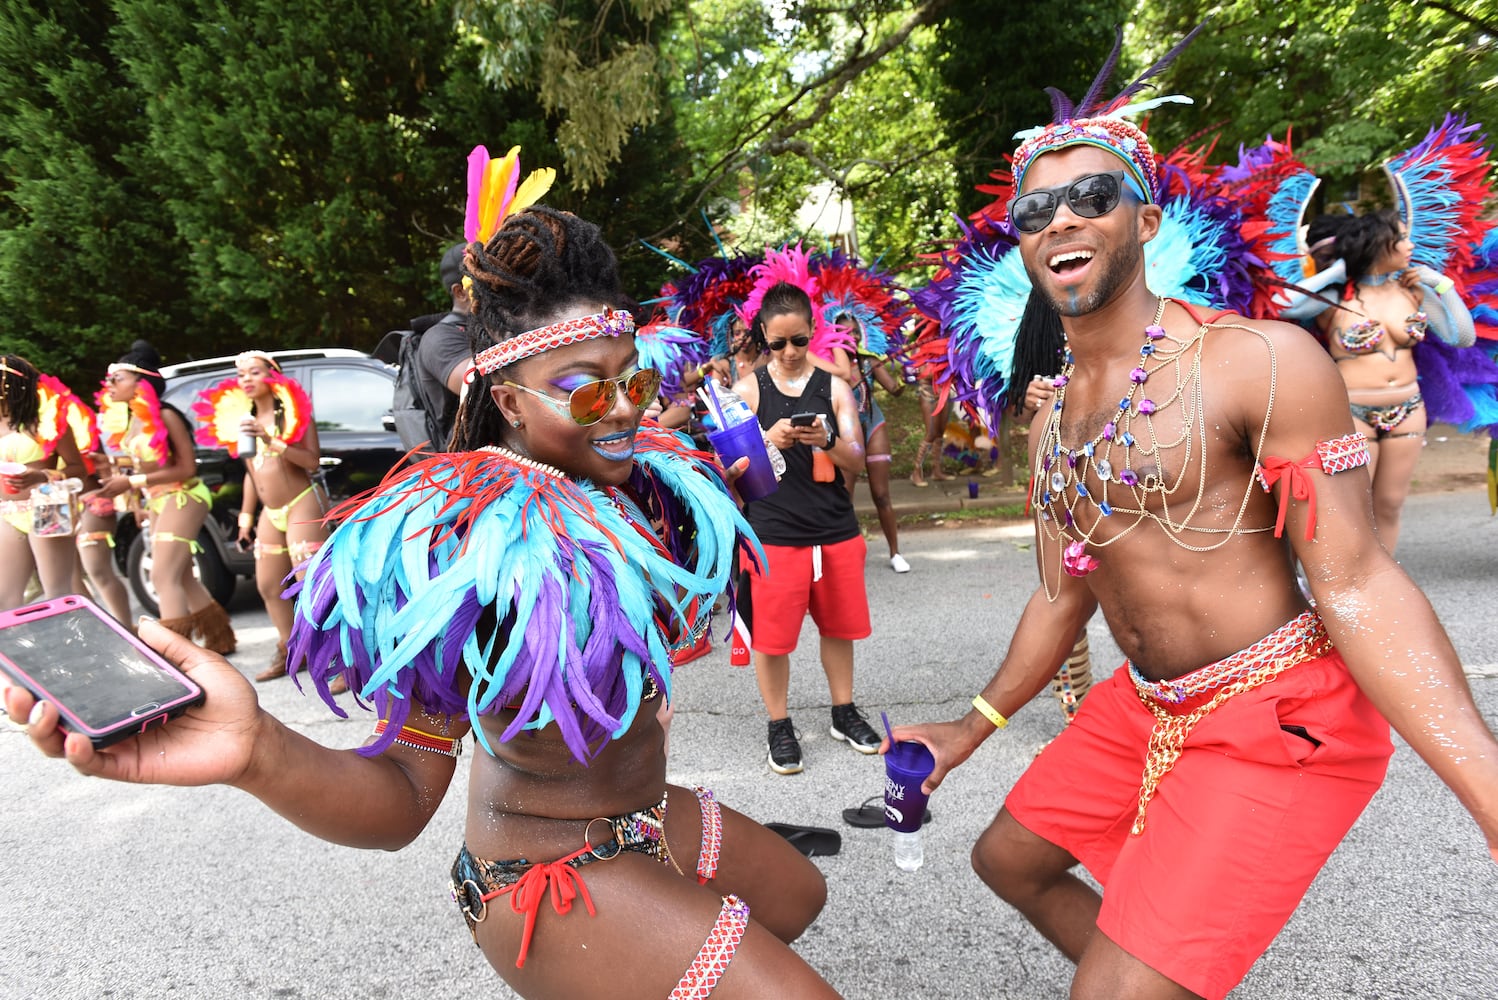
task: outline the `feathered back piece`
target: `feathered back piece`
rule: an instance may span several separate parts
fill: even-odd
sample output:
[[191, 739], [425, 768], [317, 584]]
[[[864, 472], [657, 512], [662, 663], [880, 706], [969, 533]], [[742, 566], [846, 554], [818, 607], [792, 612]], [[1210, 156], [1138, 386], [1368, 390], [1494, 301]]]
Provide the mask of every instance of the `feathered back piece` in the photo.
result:
[[[201, 392], [191, 406], [199, 424], [194, 435], [198, 444], [210, 447], [227, 449], [232, 457], [239, 458], [239, 424], [243, 417], [253, 414], [253, 404], [239, 384], [238, 376], [231, 376]], [[265, 377], [279, 405], [277, 436], [291, 445], [299, 442], [312, 422], [311, 400], [297, 381], [273, 370]]]
[[1205, 26], [1199, 25], [1111, 100], [1103, 101], [1102, 95], [1117, 66], [1123, 40], [1122, 28], [1118, 29], [1114, 48], [1081, 101], [1073, 103], [1059, 88], [1045, 88], [1051, 99], [1054, 116], [1052, 123], [1017, 133], [1015, 137], [1023, 140], [1013, 156], [1014, 191], [1021, 191], [1025, 174], [1036, 156], [1074, 145], [1090, 145], [1102, 148], [1120, 157], [1140, 184], [1149, 201], [1155, 202], [1161, 194], [1154, 153], [1144, 132], [1128, 120], [1165, 103], [1191, 103], [1190, 99], [1177, 94], [1131, 103], [1147, 81], [1165, 69]]
[[[338, 673], [390, 723], [381, 739], [358, 751], [369, 756], [385, 749], [409, 714], [412, 698], [433, 712], [468, 715], [484, 748], [493, 752], [478, 718], [514, 711], [501, 740], [555, 723], [575, 758], [584, 763], [629, 727], [643, 698], [647, 678], [669, 696], [672, 644], [695, 642], [716, 597], [731, 586], [735, 549], [752, 537], [714, 462], [683, 437], [648, 424], [637, 432], [634, 473], [625, 487], [603, 489], [497, 449], [441, 455], [393, 472], [380, 487], [333, 512], [341, 523], [310, 563], [296, 606], [288, 659], [293, 673], [305, 669], [332, 710], [344, 716], [326, 687]], [[664, 542], [651, 529], [656, 523], [667, 525]]]
[[730, 330], [738, 309], [748, 298], [755, 285], [754, 269], [761, 261], [760, 257], [742, 254], [700, 260], [689, 276], [679, 279], [667, 309], [675, 318], [675, 324], [691, 330], [706, 340], [712, 356], [726, 356], [731, 353]]
[[852, 337], [834, 326], [825, 314], [821, 286], [813, 267], [811, 256], [798, 243], [778, 249], [766, 248], [763, 262], [753, 267], [754, 284], [746, 301], [737, 308], [738, 315], [751, 327], [760, 310], [765, 294], [777, 284], [784, 282], [801, 289], [811, 301], [813, 314], [812, 333], [809, 352], [830, 361], [834, 347], [853, 353], [855, 347]]
[[882, 357], [898, 354], [904, 350], [903, 328], [911, 312], [902, 289], [888, 273], [873, 267], [865, 267], [838, 248], [829, 253], [817, 254], [812, 259], [812, 268], [820, 285], [823, 317], [835, 325], [840, 318], [848, 317], [854, 320], [861, 343], [857, 345], [860, 352]]
[[71, 390], [53, 375], [39, 374], [37, 387], [38, 399], [38, 412], [35, 436], [49, 456], [53, 453], [64, 434], [70, 433], [69, 416], [74, 396]]
[[685, 372], [707, 362], [710, 357], [708, 343], [693, 331], [660, 320], [648, 323], [635, 331], [635, 342], [640, 366], [657, 368], [663, 375], [661, 393], [673, 404], [691, 402], [691, 393], [683, 387], [682, 379]]
[[556, 171], [551, 168], [537, 169], [520, 181], [519, 146], [513, 146], [502, 159], [491, 159], [486, 146], [478, 145], [470, 152], [467, 163], [467, 202], [464, 233], [466, 242], [487, 243], [507, 217], [531, 206], [547, 193], [554, 182]]
[[1450, 113], [1418, 144], [1383, 167], [1393, 189], [1397, 206], [1414, 246], [1414, 261], [1451, 276], [1462, 290], [1466, 273], [1474, 268], [1474, 250], [1494, 223], [1480, 220], [1494, 194], [1489, 175], [1487, 142], [1478, 124], [1469, 124], [1464, 116]]

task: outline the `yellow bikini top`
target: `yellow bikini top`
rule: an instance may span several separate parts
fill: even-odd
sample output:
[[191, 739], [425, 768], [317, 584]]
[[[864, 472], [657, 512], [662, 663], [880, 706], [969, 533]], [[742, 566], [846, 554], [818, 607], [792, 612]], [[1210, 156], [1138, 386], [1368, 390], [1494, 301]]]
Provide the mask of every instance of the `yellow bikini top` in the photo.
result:
[[0, 437], [0, 460], [28, 464], [42, 460], [46, 457], [46, 451], [37, 439], [23, 431], [13, 430]]

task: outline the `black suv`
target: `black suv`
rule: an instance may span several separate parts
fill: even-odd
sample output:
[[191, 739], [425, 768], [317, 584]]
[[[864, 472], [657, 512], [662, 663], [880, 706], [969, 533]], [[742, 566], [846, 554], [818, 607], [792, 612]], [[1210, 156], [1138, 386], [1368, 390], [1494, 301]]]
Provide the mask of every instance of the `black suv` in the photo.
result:
[[[300, 383], [312, 400], [321, 451], [322, 477], [335, 503], [377, 484], [404, 453], [394, 429], [391, 405], [395, 368], [362, 352], [346, 349], [272, 351], [285, 374]], [[213, 508], [197, 538], [203, 550], [196, 556], [196, 571], [203, 584], [220, 603], [227, 604], [234, 592], [239, 576], [254, 577], [254, 555], [237, 547], [237, 519], [241, 504], [244, 465], [225, 450], [197, 446], [197, 473], [213, 494]], [[165, 366], [161, 371], [166, 381], [164, 400], [182, 412], [195, 433], [197, 424], [191, 408], [199, 393], [236, 374], [233, 356]], [[153, 614], [158, 612], [155, 590], [150, 581], [150, 558], [133, 518], [121, 517], [116, 534], [116, 558], [137, 600]]]

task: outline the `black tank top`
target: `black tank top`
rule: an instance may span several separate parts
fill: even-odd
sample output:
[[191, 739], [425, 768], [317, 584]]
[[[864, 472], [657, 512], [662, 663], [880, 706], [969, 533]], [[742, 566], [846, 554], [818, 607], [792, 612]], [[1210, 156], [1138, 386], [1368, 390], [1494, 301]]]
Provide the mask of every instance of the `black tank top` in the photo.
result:
[[[840, 471], [831, 483], [816, 483], [812, 477], [812, 447], [798, 443], [782, 450], [787, 467], [776, 493], [747, 505], [744, 513], [763, 544], [801, 547], [832, 544], [854, 538], [860, 531], [852, 501]], [[759, 391], [758, 417], [761, 428], [769, 428], [779, 420], [803, 412], [821, 413], [836, 427], [831, 397], [831, 374], [815, 368], [800, 397], [785, 396], [775, 385], [766, 367], [755, 372]]]

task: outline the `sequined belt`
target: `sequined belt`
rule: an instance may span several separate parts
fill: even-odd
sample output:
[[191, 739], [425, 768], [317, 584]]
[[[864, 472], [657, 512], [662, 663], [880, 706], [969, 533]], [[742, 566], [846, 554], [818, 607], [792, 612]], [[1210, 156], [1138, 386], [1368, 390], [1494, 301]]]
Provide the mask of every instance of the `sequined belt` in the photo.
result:
[[1235, 696], [1261, 686], [1295, 666], [1328, 654], [1333, 648], [1320, 617], [1308, 610], [1236, 654], [1176, 678], [1155, 682], [1142, 677], [1131, 662], [1128, 669], [1141, 702], [1157, 718], [1150, 737], [1141, 786], [1138, 810], [1131, 832], [1136, 836], [1144, 830], [1146, 809], [1159, 784], [1181, 756], [1186, 742], [1196, 725], [1211, 712]]

